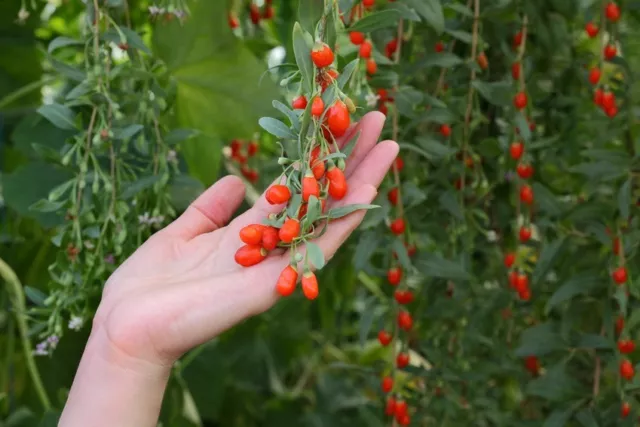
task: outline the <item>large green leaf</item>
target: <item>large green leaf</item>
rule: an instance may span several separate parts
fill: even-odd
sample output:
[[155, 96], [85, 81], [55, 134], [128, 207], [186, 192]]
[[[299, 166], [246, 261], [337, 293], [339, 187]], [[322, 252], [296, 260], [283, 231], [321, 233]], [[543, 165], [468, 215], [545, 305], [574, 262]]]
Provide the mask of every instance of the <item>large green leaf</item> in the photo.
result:
[[258, 128], [258, 118], [272, 112], [271, 101], [278, 97], [276, 85], [268, 78], [260, 78], [267, 65], [260, 61], [232, 34], [227, 22], [226, 1], [190, 1], [191, 17], [184, 24], [176, 23], [158, 25], [153, 38], [154, 50], [166, 63], [176, 83], [176, 126], [197, 129], [201, 134], [183, 143], [183, 151], [190, 173], [205, 184], [210, 184], [218, 177], [221, 160], [221, 150], [223, 142], [235, 138], [250, 137]]

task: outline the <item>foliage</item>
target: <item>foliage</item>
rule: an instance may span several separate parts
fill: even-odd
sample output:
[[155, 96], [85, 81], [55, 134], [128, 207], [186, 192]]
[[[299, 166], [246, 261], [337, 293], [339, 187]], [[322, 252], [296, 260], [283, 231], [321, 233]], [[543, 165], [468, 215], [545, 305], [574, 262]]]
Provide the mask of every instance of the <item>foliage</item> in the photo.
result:
[[[334, 48], [339, 77], [326, 96], [346, 96], [355, 104], [354, 121], [374, 108], [388, 115], [382, 137], [400, 142], [401, 154], [358, 232], [318, 274], [321, 294], [311, 303], [295, 292], [269, 312], [252, 319], [186, 355], [174, 368], [159, 421], [163, 426], [258, 425], [378, 426], [398, 424], [456, 426], [631, 426], [638, 415], [637, 375], [624, 379], [623, 361], [635, 363], [639, 324], [637, 274], [638, 127], [636, 105], [640, 92], [634, 70], [640, 62], [637, 4], [631, 0], [617, 1], [622, 14], [617, 20], [607, 0], [521, 0], [273, 1], [165, 1], [151, 5], [140, 1], [34, 2], [9, 1], [0, 4], [2, 32], [0, 70], [0, 141], [2, 145], [2, 227], [0, 309], [0, 426], [53, 425], [66, 397], [106, 278], [140, 243], [184, 209], [203, 188], [228, 171], [247, 178], [247, 205], [279, 175], [282, 151], [292, 153], [304, 112], [289, 108], [293, 99], [316, 88], [317, 71], [307, 56], [316, 37]], [[408, 403], [407, 416], [387, 413], [390, 398]], [[382, 378], [394, 379], [389, 394], [380, 389]], [[245, 156], [250, 139], [258, 143], [256, 154]]]

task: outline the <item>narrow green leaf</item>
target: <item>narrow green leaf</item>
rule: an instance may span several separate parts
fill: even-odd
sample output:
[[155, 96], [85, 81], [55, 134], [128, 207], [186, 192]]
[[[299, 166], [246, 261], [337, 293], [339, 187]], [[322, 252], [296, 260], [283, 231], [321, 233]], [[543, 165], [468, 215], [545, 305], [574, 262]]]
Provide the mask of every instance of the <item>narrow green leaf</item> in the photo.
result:
[[614, 344], [612, 341], [601, 335], [595, 334], [580, 333], [580, 335], [578, 336], [574, 347], [584, 349], [610, 349], [610, 350], [614, 348]]
[[412, 21], [418, 22], [421, 20], [420, 16], [416, 12], [416, 11], [404, 4], [399, 2], [394, 2], [387, 5], [387, 10], [393, 10], [397, 11], [400, 15], [402, 19], [406, 19]]
[[305, 0], [298, 2], [298, 19], [302, 28], [312, 34], [315, 33], [316, 25], [322, 16], [324, 7], [324, 0]]
[[458, 3], [449, 3], [445, 6], [449, 9], [459, 13], [464, 16], [472, 18], [473, 16], [473, 11], [468, 7], [462, 4]]
[[342, 149], [341, 152], [343, 154], [347, 157], [350, 156], [359, 138], [362, 131], [358, 130], [346, 143]]
[[490, 83], [477, 80], [472, 83], [474, 87], [489, 103], [500, 106], [508, 105], [511, 101], [512, 87], [508, 82], [503, 81]]
[[388, 9], [378, 12], [372, 13], [358, 21], [349, 28], [349, 31], [371, 32], [383, 28], [393, 27], [397, 25], [397, 21], [402, 18], [402, 14], [398, 10]]
[[366, 204], [353, 204], [345, 206], [331, 209], [328, 213], [328, 219], [334, 219], [341, 218], [350, 214], [358, 210], [367, 210], [379, 208], [380, 206], [376, 205]]
[[631, 201], [631, 177], [625, 181], [625, 182], [621, 187], [618, 194], [618, 207], [621, 217], [626, 220], [629, 217]]
[[463, 59], [454, 54], [447, 52], [442, 52], [428, 55], [420, 62], [420, 66], [425, 68], [432, 67], [450, 68], [454, 67], [463, 63]]
[[289, 202], [287, 209], [287, 216], [293, 218], [297, 218], [298, 212], [299, 209], [302, 203], [302, 197], [300, 193], [298, 193], [293, 195], [293, 196]]
[[546, 322], [527, 329], [521, 334], [521, 341], [520, 345], [515, 351], [515, 355], [519, 357], [534, 356], [542, 356], [550, 353], [554, 351], [565, 349], [567, 346], [562, 337], [556, 330], [556, 326], [552, 323]]
[[39, 289], [28, 286], [24, 286], [25, 294], [29, 301], [38, 306], [44, 306], [47, 295]]
[[555, 291], [547, 302], [545, 309], [546, 313], [549, 313], [553, 308], [566, 301], [578, 295], [584, 294], [589, 292], [601, 283], [599, 276], [595, 273], [591, 272], [587, 272], [576, 275], [572, 277]]
[[375, 298], [377, 297], [373, 296], [368, 298], [366, 303], [365, 308], [361, 316], [359, 324], [359, 342], [361, 347], [364, 349], [367, 338], [372, 327], [374, 318], [376, 303]]
[[274, 100], [272, 104], [274, 108], [278, 109], [281, 112], [286, 115], [289, 119], [293, 128], [299, 131], [300, 129], [300, 123], [298, 115], [291, 109], [284, 104], [279, 101]]
[[164, 142], [170, 145], [173, 145], [184, 142], [197, 136], [201, 133], [194, 129], [187, 129], [181, 128], [183, 129], [174, 129], [167, 134], [164, 138]]
[[269, 117], [264, 117], [259, 119], [259, 125], [265, 130], [271, 134], [279, 138], [288, 139], [295, 139], [296, 135], [292, 133], [290, 129], [282, 122], [276, 119]]
[[46, 199], [41, 199], [29, 207], [29, 210], [36, 212], [55, 212], [61, 209], [66, 203], [66, 201], [50, 201]]
[[532, 275], [532, 282], [534, 285], [539, 283], [554, 265], [558, 258], [558, 254], [564, 244], [565, 238], [562, 237], [549, 244], [544, 245], [538, 262]]
[[60, 48], [68, 46], [81, 46], [85, 44], [81, 41], [68, 37], [62, 36], [57, 37], [49, 43], [47, 51], [50, 53]]
[[468, 273], [460, 262], [448, 260], [434, 254], [422, 254], [415, 262], [415, 266], [427, 277], [434, 277], [455, 280], [469, 280], [472, 276]]
[[591, 408], [585, 408], [580, 411], [576, 414], [575, 419], [584, 427], [599, 427]]
[[296, 23], [293, 30], [293, 40], [294, 54], [298, 67], [300, 70], [302, 78], [303, 91], [306, 93], [311, 93], [313, 86], [314, 73], [313, 68], [314, 67], [310, 57], [313, 41], [309, 33], [305, 33], [301, 27], [300, 24]]
[[[139, 124], [132, 124], [124, 128], [117, 128], [113, 129], [113, 135], [115, 139], [126, 141], [132, 138], [144, 129], [143, 125]], [[166, 143], [167, 141], [166, 137], [165, 139]]]
[[125, 187], [124, 191], [120, 195], [120, 197], [125, 200], [130, 198], [136, 195], [142, 191], [146, 189], [150, 188], [155, 184], [160, 181], [161, 177], [160, 175], [152, 175], [143, 177]]
[[307, 206], [306, 221], [309, 225], [314, 223], [321, 215], [322, 211], [320, 202], [318, 198], [312, 195], [309, 199]]
[[444, 31], [445, 23], [444, 14], [440, 0], [404, 0], [409, 6], [414, 8], [436, 32], [439, 36]]
[[358, 58], [348, 63], [343, 69], [342, 72], [337, 79], [337, 84], [338, 88], [342, 90], [346, 85], [351, 77], [359, 62]]
[[464, 218], [461, 206], [457, 197], [453, 190], [442, 193], [439, 199], [440, 205], [447, 211], [452, 215], [458, 219], [463, 220]]
[[542, 427], [565, 427], [571, 418], [573, 413], [573, 407], [568, 409], [557, 409], [553, 412], [550, 415], [545, 421]]
[[119, 28], [124, 34], [126, 38], [126, 41], [130, 48], [134, 48], [142, 51], [147, 54], [151, 54], [150, 50], [145, 44], [142, 38], [136, 32], [129, 28], [123, 26]]
[[448, 34], [450, 35], [454, 38], [464, 43], [471, 44], [472, 42], [472, 34], [468, 32], [455, 30], [445, 29], [444, 31]]
[[76, 181], [75, 179], [71, 179], [61, 184], [54, 188], [49, 192], [48, 199], [50, 201], [55, 201], [62, 197], [67, 191], [71, 189], [71, 188]]
[[397, 254], [398, 260], [405, 271], [410, 271], [412, 268], [412, 264], [408, 254], [405, 246], [401, 239], [397, 238], [393, 238], [392, 249], [395, 254]]
[[309, 260], [314, 266], [318, 270], [322, 269], [325, 264], [325, 260], [324, 255], [322, 251], [318, 245], [308, 240], [305, 245], [306, 245], [306, 252]]
[[37, 111], [40, 114], [57, 127], [63, 129], [76, 129], [74, 114], [71, 109], [61, 104], [54, 103], [41, 106]]

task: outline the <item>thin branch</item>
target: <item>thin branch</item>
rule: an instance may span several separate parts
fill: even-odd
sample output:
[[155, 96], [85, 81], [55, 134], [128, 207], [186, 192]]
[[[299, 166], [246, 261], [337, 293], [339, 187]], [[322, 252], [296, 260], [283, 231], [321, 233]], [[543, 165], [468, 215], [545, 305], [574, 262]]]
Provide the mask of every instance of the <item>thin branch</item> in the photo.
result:
[[0, 259], [0, 275], [5, 282], [9, 293], [13, 298], [14, 310], [17, 324], [27, 368], [35, 389], [37, 395], [45, 411], [51, 409], [51, 404], [41, 379], [40, 374], [34, 359], [33, 351], [29, 337], [29, 332], [27, 322], [25, 317], [26, 309], [26, 302], [22, 284], [13, 270], [4, 260]]

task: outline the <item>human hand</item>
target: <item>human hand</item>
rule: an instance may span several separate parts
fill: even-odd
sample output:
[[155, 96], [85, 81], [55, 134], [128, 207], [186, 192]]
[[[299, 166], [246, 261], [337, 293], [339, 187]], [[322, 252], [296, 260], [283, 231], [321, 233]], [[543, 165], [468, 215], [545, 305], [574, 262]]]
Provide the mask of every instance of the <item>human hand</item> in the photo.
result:
[[[183, 215], [167, 227], [157, 233], [114, 273], [107, 283], [95, 324], [104, 328], [109, 341], [127, 354], [155, 363], [170, 363], [188, 350], [212, 338], [245, 318], [265, 311], [278, 300], [275, 286], [279, 273], [289, 262], [289, 254], [271, 255], [263, 262], [250, 268], [243, 268], [234, 261], [234, 253], [242, 245], [237, 232], [247, 224], [258, 223], [270, 213], [280, 211], [283, 207], [269, 205], [263, 195], [251, 209], [225, 226], [244, 198], [244, 186], [238, 178], [229, 176], [220, 180], [199, 197]], [[370, 203], [376, 195], [376, 190], [397, 154], [397, 144], [389, 141], [376, 144], [384, 122], [384, 115], [371, 112], [349, 133], [362, 132], [348, 161], [345, 173], [348, 179], [349, 193], [339, 204]], [[345, 218], [333, 222], [326, 234], [316, 240], [328, 261], [362, 219], [365, 212], [357, 212]]]
[[[154, 235], [117, 269], [107, 282], [93, 325], [92, 332], [61, 420], [61, 426], [82, 425], [91, 414], [118, 413], [101, 425], [137, 426], [150, 425], [156, 419], [164, 388], [172, 363], [188, 350], [207, 341], [246, 318], [265, 311], [277, 301], [276, 282], [281, 271], [290, 261], [288, 252], [274, 251], [260, 264], [247, 268], [239, 266], [234, 259], [235, 251], [243, 245], [238, 236], [240, 229], [249, 224], [259, 223], [270, 213], [279, 211], [283, 207], [270, 205], [263, 194], [253, 207], [226, 225], [243, 200], [245, 187], [238, 177], [226, 176], [204, 192], [178, 219]], [[332, 206], [372, 202], [377, 193], [377, 189], [398, 153], [398, 145], [392, 141], [377, 142], [385, 120], [384, 114], [375, 112], [368, 114], [344, 136], [343, 143], [360, 130], [360, 136], [346, 164], [345, 174], [349, 190], [346, 197]], [[315, 241], [328, 261], [364, 217], [365, 211], [358, 211], [332, 222], [326, 233]], [[127, 400], [135, 400], [136, 408], [130, 408]]]

